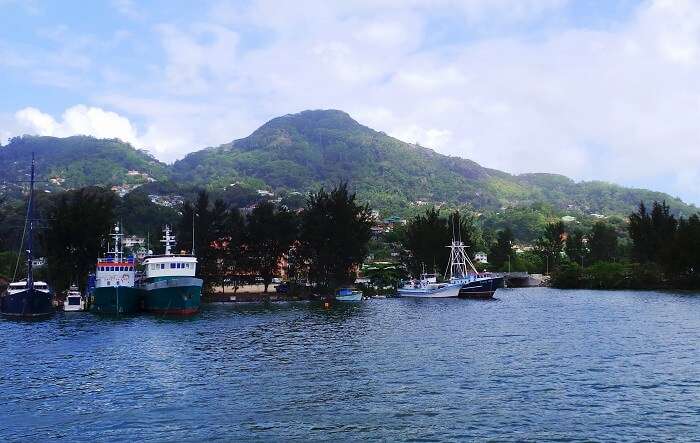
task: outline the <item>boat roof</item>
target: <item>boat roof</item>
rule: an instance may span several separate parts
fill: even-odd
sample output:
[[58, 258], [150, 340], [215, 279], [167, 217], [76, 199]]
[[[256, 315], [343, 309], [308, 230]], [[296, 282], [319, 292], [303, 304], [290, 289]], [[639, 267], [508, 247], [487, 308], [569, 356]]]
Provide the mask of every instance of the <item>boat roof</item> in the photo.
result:
[[196, 256], [189, 254], [173, 254], [169, 255], [151, 255], [144, 258], [144, 262], [149, 260], [156, 261], [161, 262], [159, 261], [164, 261], [176, 259], [176, 260], [187, 259], [184, 261], [196, 261]]

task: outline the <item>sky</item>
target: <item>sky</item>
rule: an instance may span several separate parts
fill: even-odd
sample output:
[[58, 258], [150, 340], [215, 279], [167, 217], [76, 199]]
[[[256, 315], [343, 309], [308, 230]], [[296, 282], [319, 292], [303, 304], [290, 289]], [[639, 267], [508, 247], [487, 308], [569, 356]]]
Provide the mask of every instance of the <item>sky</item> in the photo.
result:
[[700, 0], [444, 0], [206, 1], [150, 0], [76, 1], [0, 0], [0, 142], [24, 133], [59, 136], [84, 134], [125, 140], [169, 163], [191, 152], [246, 136], [271, 118], [308, 109], [342, 109], [363, 124], [401, 139], [512, 173], [545, 172], [564, 174], [577, 180], [600, 180], [663, 191], [700, 205]]

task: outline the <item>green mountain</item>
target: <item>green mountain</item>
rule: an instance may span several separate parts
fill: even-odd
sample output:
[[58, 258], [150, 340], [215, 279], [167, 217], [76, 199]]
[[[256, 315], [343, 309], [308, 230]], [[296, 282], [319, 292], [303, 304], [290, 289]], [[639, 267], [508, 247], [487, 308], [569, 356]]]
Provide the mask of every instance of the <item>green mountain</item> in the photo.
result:
[[168, 166], [158, 161], [145, 151], [135, 149], [129, 144], [116, 139], [98, 139], [86, 136], [75, 136], [64, 138], [24, 135], [26, 136], [12, 138], [6, 146], [0, 146], [0, 183], [4, 182], [9, 188], [21, 181], [26, 180], [32, 152], [35, 152], [37, 180], [43, 181], [40, 186], [52, 190], [69, 189], [95, 185], [123, 185], [129, 189], [141, 184], [168, 179]]
[[335, 110], [316, 110], [283, 116], [269, 121], [247, 137], [219, 146], [195, 152], [174, 163], [171, 177], [176, 181], [204, 185], [219, 189], [234, 185], [277, 191], [310, 191], [322, 185], [331, 186], [341, 180], [347, 180], [362, 200], [379, 209], [403, 212], [408, 208], [420, 206], [425, 202], [469, 206], [478, 210], [496, 210], [500, 208], [545, 203], [558, 210], [573, 213], [629, 214], [640, 201], [666, 200], [676, 212], [687, 214], [695, 212], [696, 208], [666, 194], [640, 189], [633, 189], [603, 182], [576, 182], [564, 176], [551, 174], [532, 174], [514, 175], [481, 166], [473, 161], [439, 154], [432, 150], [404, 142], [362, 125], [343, 112]]
[[236, 204], [245, 205], [266, 197], [262, 191], [272, 192], [287, 202], [303, 203], [303, 196], [298, 194], [347, 181], [361, 199], [385, 215], [410, 213], [424, 210], [423, 206], [435, 204], [452, 207], [466, 206], [482, 212], [503, 213], [503, 208], [518, 208], [544, 204], [556, 214], [585, 215], [593, 213], [626, 215], [634, 210], [639, 201], [666, 200], [675, 212], [686, 215], [696, 212], [696, 208], [666, 194], [640, 189], [633, 189], [603, 182], [576, 182], [564, 176], [551, 174], [530, 174], [514, 175], [481, 166], [470, 160], [443, 155], [422, 146], [406, 143], [360, 124], [343, 112], [335, 110], [316, 110], [283, 116], [269, 121], [247, 137], [223, 145], [194, 152], [170, 166], [160, 162], [147, 153], [118, 140], [78, 136], [64, 138], [27, 136], [13, 138], [6, 146], [0, 146], [0, 190], [19, 190], [18, 182], [26, 180], [31, 151], [36, 153], [38, 179], [45, 181], [40, 185], [50, 190], [69, 189], [92, 185], [115, 186], [121, 194], [140, 187], [139, 193], [147, 194], [193, 196], [193, 186], [206, 187], [216, 195]]

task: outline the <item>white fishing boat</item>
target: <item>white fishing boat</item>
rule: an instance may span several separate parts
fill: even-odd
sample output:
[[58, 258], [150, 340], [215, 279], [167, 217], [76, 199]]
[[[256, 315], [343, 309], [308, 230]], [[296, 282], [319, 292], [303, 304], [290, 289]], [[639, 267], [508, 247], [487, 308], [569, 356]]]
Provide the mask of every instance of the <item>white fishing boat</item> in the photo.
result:
[[446, 283], [438, 283], [434, 274], [427, 274], [423, 273], [420, 279], [410, 281], [402, 287], [398, 289], [398, 295], [401, 297], [426, 298], [450, 298], [457, 297], [461, 288], [462, 284], [448, 282]]
[[361, 301], [363, 297], [363, 292], [349, 288], [341, 288], [336, 292], [335, 297], [335, 301], [350, 302]]
[[86, 304], [85, 299], [77, 287], [78, 286], [72, 285], [68, 291], [65, 298], [63, 306], [63, 310], [68, 312], [71, 311], [84, 311], [86, 308]]

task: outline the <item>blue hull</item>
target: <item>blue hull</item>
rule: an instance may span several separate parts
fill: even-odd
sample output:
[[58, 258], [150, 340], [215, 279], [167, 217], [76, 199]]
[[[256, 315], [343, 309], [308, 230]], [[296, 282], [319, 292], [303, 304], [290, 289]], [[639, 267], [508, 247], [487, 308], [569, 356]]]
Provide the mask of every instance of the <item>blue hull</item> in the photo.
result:
[[493, 278], [489, 278], [481, 279], [464, 284], [460, 290], [458, 296], [461, 298], [470, 298], [487, 299], [492, 298], [496, 290], [504, 287], [504, 277], [495, 277]]
[[4, 316], [9, 316], [21, 318], [32, 318], [51, 316], [55, 311], [52, 305], [52, 294], [46, 293], [33, 289], [27, 289], [13, 294], [7, 293], [0, 298], [0, 313]]

